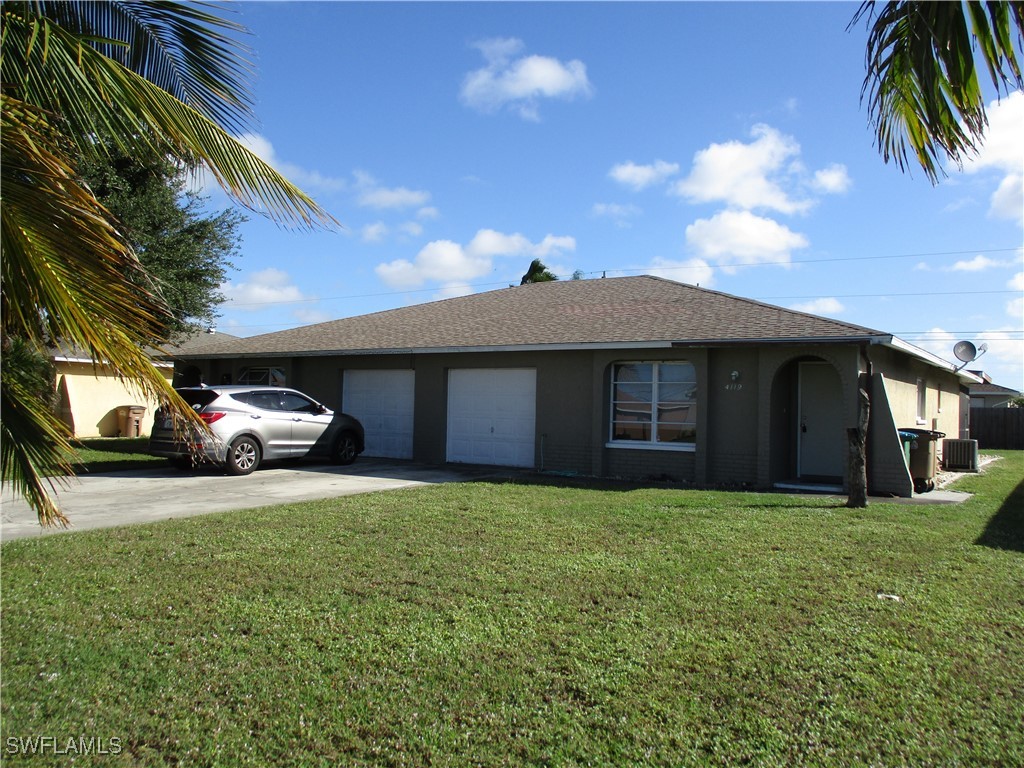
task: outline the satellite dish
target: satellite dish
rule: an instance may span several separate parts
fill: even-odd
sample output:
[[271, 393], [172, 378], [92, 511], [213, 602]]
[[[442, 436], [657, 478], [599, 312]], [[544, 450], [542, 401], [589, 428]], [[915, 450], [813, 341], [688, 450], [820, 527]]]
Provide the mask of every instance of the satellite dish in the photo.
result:
[[964, 340], [956, 343], [953, 349], [954, 355], [964, 364], [954, 370], [958, 371], [975, 360], [986, 352], [988, 348], [987, 343], [983, 343], [978, 347], [969, 341]]
[[969, 341], [964, 340], [958, 342], [954, 345], [953, 352], [957, 359], [964, 363], [969, 363], [976, 359], [978, 355], [978, 351], [974, 344]]

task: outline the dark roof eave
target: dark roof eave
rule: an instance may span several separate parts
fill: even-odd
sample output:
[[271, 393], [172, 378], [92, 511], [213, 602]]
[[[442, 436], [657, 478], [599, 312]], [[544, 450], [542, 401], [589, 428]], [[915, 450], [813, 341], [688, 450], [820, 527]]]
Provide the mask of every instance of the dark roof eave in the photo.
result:
[[672, 342], [672, 347], [704, 347], [750, 345], [818, 345], [845, 344], [889, 344], [893, 337], [885, 334], [870, 335], [831, 336], [821, 337], [785, 337], [737, 339], [733, 338], [715, 338], [688, 340], [681, 340]]
[[418, 354], [458, 354], [488, 352], [528, 352], [623, 349], [659, 349], [719, 346], [782, 345], [889, 343], [893, 337], [886, 335], [856, 335], [852, 336], [729, 339], [715, 338], [684, 340], [576, 342], [493, 345], [345, 349], [303, 350], [270, 350], [205, 354], [201, 352], [176, 355], [176, 359], [189, 360], [226, 359], [248, 359], [274, 357], [309, 357]]

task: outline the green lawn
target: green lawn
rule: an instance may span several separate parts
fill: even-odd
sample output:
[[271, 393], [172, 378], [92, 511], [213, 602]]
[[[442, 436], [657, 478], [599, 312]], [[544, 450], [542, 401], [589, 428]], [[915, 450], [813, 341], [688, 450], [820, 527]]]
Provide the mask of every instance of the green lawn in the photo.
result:
[[94, 472], [101, 472], [137, 468], [156, 465], [167, 465], [167, 459], [150, 455], [148, 451], [149, 437], [137, 438], [95, 438], [79, 440], [72, 443], [74, 450], [71, 459], [76, 475]]
[[[2, 545], [2, 746], [7, 765], [68, 763], [51, 746], [103, 747], [114, 755], [78, 755], [74, 765], [426, 766], [853, 765], [1023, 765], [1024, 754], [1024, 454], [1016, 452], [959, 484], [976, 496], [957, 507], [873, 503], [867, 510], [847, 510], [840, 499], [658, 489], [592, 489], [554, 485], [471, 483], [391, 492], [124, 528], [16, 541]], [[14, 753], [35, 743], [51, 753], [26, 759]]]

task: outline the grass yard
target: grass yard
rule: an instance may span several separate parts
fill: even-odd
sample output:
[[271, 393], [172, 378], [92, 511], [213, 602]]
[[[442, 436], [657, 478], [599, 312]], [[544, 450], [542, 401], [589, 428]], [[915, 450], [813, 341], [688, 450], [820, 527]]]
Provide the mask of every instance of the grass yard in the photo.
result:
[[149, 436], [136, 438], [94, 438], [78, 440], [72, 443], [74, 451], [70, 458], [76, 475], [93, 472], [100, 472], [167, 464], [167, 459], [148, 454]]
[[1024, 453], [1010, 452], [956, 487], [977, 495], [957, 507], [873, 503], [867, 510], [847, 510], [842, 499], [657, 489], [600, 490], [554, 485], [466, 483], [11, 542], [2, 546], [2, 747], [6, 764], [119, 765], [387, 766], [1024, 765]]

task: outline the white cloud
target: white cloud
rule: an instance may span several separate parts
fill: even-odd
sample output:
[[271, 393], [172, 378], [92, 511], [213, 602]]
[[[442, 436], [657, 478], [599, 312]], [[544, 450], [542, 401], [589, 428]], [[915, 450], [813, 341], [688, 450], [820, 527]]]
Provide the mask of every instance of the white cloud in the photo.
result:
[[791, 168], [791, 162], [799, 156], [800, 146], [795, 140], [764, 124], [757, 124], [750, 131], [754, 140], [748, 144], [737, 141], [711, 145], [695, 154], [690, 175], [673, 186], [673, 192], [695, 203], [723, 202], [731, 207], [745, 209], [768, 209], [788, 214], [806, 212], [812, 205], [813, 201], [793, 199], [781, 186]]
[[996, 218], [1014, 220], [1024, 224], [1024, 175], [1018, 174], [1007, 174], [990, 198], [990, 215]]
[[[1020, 379], [1024, 354], [1024, 339], [1020, 339], [1020, 328], [1006, 327], [980, 331], [975, 338], [970, 340], [979, 347], [983, 343], [987, 345], [987, 351], [968, 367], [972, 369], [983, 369], [991, 374], [997, 382], [1002, 378], [1009, 382], [1008, 386], [1014, 386], [1012, 382]], [[934, 354], [942, 359], [959, 366], [960, 362], [956, 360], [952, 352], [954, 344], [963, 338], [937, 327], [914, 339], [911, 343]]]
[[975, 200], [969, 197], [962, 197], [944, 206], [942, 210], [945, 213], [951, 213], [968, 208], [977, 204]]
[[334, 316], [325, 312], [316, 309], [304, 308], [298, 308], [292, 311], [293, 317], [300, 322], [307, 325], [325, 322], [334, 319]]
[[609, 171], [609, 176], [616, 181], [636, 191], [641, 190], [652, 185], [661, 183], [679, 172], [679, 165], [661, 160], [656, 160], [653, 164], [645, 165], [638, 165], [630, 161], [616, 165]]
[[472, 286], [466, 283], [460, 282], [446, 284], [441, 287], [435, 295], [437, 299], [455, 298], [472, 294], [474, 290]]
[[[315, 306], [318, 302], [317, 297], [304, 294], [292, 281], [291, 275], [284, 270], [267, 267], [251, 274], [247, 280], [241, 283], [225, 283], [220, 286], [220, 290], [224, 297], [223, 309], [246, 312], [266, 311], [268, 304], [299, 304], [291, 307], [287, 309], [297, 321], [304, 324], [323, 323], [334, 317]], [[245, 324], [240, 324], [236, 319], [228, 317], [227, 328], [245, 328]]]
[[347, 186], [347, 182], [343, 179], [331, 177], [314, 170], [307, 169], [278, 157], [271, 142], [265, 137], [259, 134], [250, 133], [237, 137], [239, 141], [266, 162], [271, 165], [297, 186], [307, 191], [324, 192], [334, 192], [344, 190]]
[[988, 126], [985, 132], [985, 136], [976, 157], [969, 159], [964, 168], [965, 172], [972, 173], [983, 169], [992, 168], [1009, 172], [1019, 172], [1024, 164], [1024, 92], [1016, 91], [1000, 101], [994, 101], [987, 105]]
[[814, 190], [827, 194], [840, 194], [846, 192], [850, 187], [852, 183], [845, 165], [839, 164], [832, 164], [815, 173], [811, 185]]
[[627, 227], [631, 226], [631, 220], [641, 214], [641, 209], [634, 205], [630, 204], [625, 205], [610, 203], [595, 203], [591, 210], [591, 214], [596, 218], [607, 218], [611, 220], [619, 227]]
[[361, 237], [364, 242], [373, 243], [381, 242], [385, 238], [388, 233], [388, 227], [382, 222], [377, 222], [364, 226], [361, 231]]
[[1000, 101], [991, 102], [987, 108], [988, 126], [977, 155], [964, 163], [964, 172], [971, 174], [986, 170], [993, 170], [1005, 175], [990, 199], [990, 215], [996, 218], [1004, 218], [1024, 224], [1024, 146], [1024, 92], [1016, 91]]
[[809, 301], [795, 304], [790, 306], [791, 309], [812, 314], [833, 316], [843, 313], [845, 309], [844, 305], [834, 297], [824, 297]]
[[1020, 386], [1013, 383], [1021, 381], [1021, 369], [1024, 362], [1024, 341], [1021, 337], [1021, 330], [1019, 324], [1015, 327], [1005, 327], [983, 331], [979, 336], [988, 346], [984, 368], [993, 370], [993, 379], [997, 376], [996, 371], [1006, 371], [1008, 386]]
[[374, 270], [387, 285], [397, 289], [418, 288], [426, 282], [440, 282], [443, 291], [462, 290], [474, 280], [490, 273], [494, 267], [494, 259], [500, 257], [544, 258], [575, 250], [575, 239], [567, 236], [548, 235], [538, 243], [533, 243], [521, 234], [505, 234], [488, 228], [478, 231], [472, 240], [465, 246], [449, 240], [431, 241], [419, 252], [413, 261], [402, 259], [380, 264]]
[[[342, 191], [348, 187], [346, 180], [329, 176], [315, 170], [307, 169], [278, 157], [272, 143], [263, 134], [247, 133], [234, 138], [240, 143], [287, 178], [291, 182], [307, 193], [322, 193]], [[203, 195], [217, 194], [222, 192], [219, 184], [211, 172], [202, 167], [195, 175], [192, 184], [193, 189]]]
[[694, 285], [699, 285], [706, 288], [713, 286], [714, 269], [708, 262], [700, 258], [678, 261], [658, 257], [653, 260], [647, 270], [648, 274]]
[[915, 346], [925, 350], [947, 361], [954, 361], [952, 350], [954, 345], [959, 339], [951, 333], [940, 328], [936, 327], [917, 335], [908, 341]]
[[806, 237], [771, 219], [758, 216], [747, 211], [723, 211], [708, 219], [701, 219], [686, 227], [686, 238], [688, 246], [700, 257], [718, 266], [729, 274], [735, 273], [735, 261], [745, 265], [763, 263], [789, 264], [792, 250], [808, 247]]
[[404, 234], [416, 237], [421, 235], [425, 229], [419, 222], [413, 221], [408, 221], [400, 225], [400, 229]]
[[292, 283], [290, 277], [286, 272], [273, 268], [268, 268], [252, 274], [247, 281], [238, 283], [226, 282], [219, 287], [226, 299], [225, 306], [230, 308], [251, 311], [262, 309], [262, 305], [270, 303], [284, 303], [308, 300], [312, 297], [304, 296], [299, 288]]
[[360, 206], [378, 209], [397, 209], [412, 208], [425, 205], [430, 199], [430, 193], [422, 190], [413, 190], [403, 187], [388, 188], [380, 185], [374, 177], [366, 172], [358, 170], [354, 172], [359, 193], [357, 202]]
[[[1024, 318], [1024, 297], [1019, 296], [1007, 302], [1006, 309], [1008, 315], [1015, 318]], [[1018, 272], [1007, 284], [1009, 288], [1020, 292], [1024, 292], [1024, 272]]]
[[1007, 266], [1006, 262], [997, 261], [980, 254], [969, 260], [962, 260], [955, 262], [952, 266], [947, 268], [947, 271], [976, 272], [983, 271], [987, 269]]
[[428, 206], [419, 209], [416, 213], [416, 217], [421, 220], [433, 220], [439, 218], [440, 214], [439, 210], [436, 207]]
[[578, 60], [562, 62], [554, 58], [535, 55], [516, 57], [524, 48], [521, 40], [509, 38], [495, 38], [474, 43], [487, 61], [485, 67], [466, 74], [459, 95], [466, 105], [483, 112], [493, 113], [507, 106], [525, 120], [539, 121], [539, 100], [543, 98], [571, 99], [580, 96], [589, 96], [593, 89], [587, 77], [585, 64]]
[[1024, 318], [1024, 298], [1018, 297], [1007, 302], [1006, 307], [1006, 312], [1008, 316], [1019, 319]]

